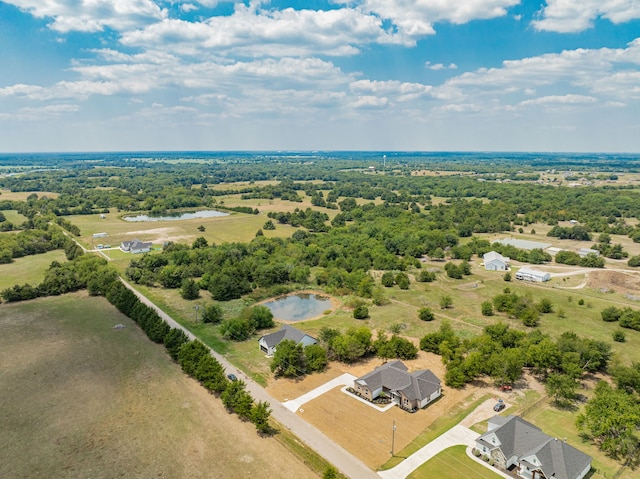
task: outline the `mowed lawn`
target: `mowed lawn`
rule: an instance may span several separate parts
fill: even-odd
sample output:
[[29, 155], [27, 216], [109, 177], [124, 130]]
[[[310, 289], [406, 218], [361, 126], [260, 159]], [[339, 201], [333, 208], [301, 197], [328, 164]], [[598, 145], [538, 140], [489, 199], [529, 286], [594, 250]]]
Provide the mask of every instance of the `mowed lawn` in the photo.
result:
[[34, 286], [38, 285], [44, 278], [44, 274], [53, 261], [66, 262], [66, 257], [63, 250], [53, 250], [46, 253], [19, 258], [14, 259], [12, 263], [4, 264], [0, 265], [0, 291], [18, 284], [23, 284], [28, 283]]
[[491, 469], [470, 459], [466, 454], [466, 446], [461, 445], [451, 447], [443, 451], [428, 461], [408, 476], [409, 479], [453, 478], [460, 479], [499, 479], [501, 476], [491, 471]]
[[[259, 437], [253, 426], [226, 412], [220, 401], [182, 373], [179, 367], [170, 360], [163, 347], [150, 342], [137, 326], [121, 314], [103, 298], [88, 297], [85, 293], [0, 305], [0, 389], [2, 393], [2, 408], [0, 414], [0, 477], [13, 479], [43, 477], [70, 478], [213, 478], [280, 477], [287, 470], [287, 477], [312, 478], [317, 476], [275, 439]], [[122, 331], [113, 328], [118, 322], [126, 326]]]

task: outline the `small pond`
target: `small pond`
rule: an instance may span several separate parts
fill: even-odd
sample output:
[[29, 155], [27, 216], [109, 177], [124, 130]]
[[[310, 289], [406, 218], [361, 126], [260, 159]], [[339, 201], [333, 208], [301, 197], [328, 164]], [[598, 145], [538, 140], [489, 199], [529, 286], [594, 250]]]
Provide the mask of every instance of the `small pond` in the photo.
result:
[[333, 307], [331, 299], [326, 296], [309, 293], [299, 293], [285, 296], [263, 303], [263, 305], [270, 309], [276, 319], [288, 321], [300, 321], [320, 316], [327, 310], [329, 310]]
[[204, 218], [208, 218], [226, 216], [230, 214], [214, 210], [202, 210], [197, 212], [180, 213], [165, 215], [148, 215], [144, 214], [135, 216], [127, 216], [123, 217], [124, 220], [130, 222], [146, 222], [169, 221], [174, 221]]

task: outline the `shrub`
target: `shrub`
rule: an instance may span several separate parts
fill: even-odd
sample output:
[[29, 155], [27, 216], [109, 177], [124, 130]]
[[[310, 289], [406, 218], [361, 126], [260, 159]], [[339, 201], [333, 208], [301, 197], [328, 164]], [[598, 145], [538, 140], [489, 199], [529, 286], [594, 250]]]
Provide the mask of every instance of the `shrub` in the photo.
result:
[[419, 310], [418, 315], [420, 320], [425, 321], [433, 321], [435, 318], [434, 314], [431, 310], [431, 309], [427, 307], [424, 307]]
[[440, 302], [440, 308], [443, 309], [447, 309], [452, 307], [453, 303], [452, 297], [448, 295], [446, 295], [441, 297]]
[[617, 330], [612, 333], [613, 340], [617, 342], [625, 342], [626, 338], [626, 335], [624, 331], [620, 330]]
[[512, 276], [510, 272], [506, 272], [503, 276], [503, 280], [507, 282], [510, 282], [512, 280]]
[[360, 320], [365, 319], [369, 317], [369, 313], [368, 308], [367, 306], [363, 304], [356, 307], [353, 311], [353, 317], [356, 319]]
[[481, 312], [483, 316], [493, 316], [494, 314], [493, 306], [491, 302], [489, 301], [484, 301], [481, 305]]
[[381, 284], [386, 287], [392, 287], [395, 283], [395, 275], [391, 272], [388, 271], [384, 273], [383, 274], [381, 278]]

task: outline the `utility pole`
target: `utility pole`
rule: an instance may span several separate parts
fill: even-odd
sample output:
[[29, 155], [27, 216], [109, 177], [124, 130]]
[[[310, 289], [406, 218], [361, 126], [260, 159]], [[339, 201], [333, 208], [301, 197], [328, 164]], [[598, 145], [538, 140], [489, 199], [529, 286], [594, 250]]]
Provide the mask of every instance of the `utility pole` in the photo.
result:
[[395, 420], [393, 420], [392, 433], [392, 438], [391, 453], [392, 457], [394, 455], [394, 451], [395, 437], [396, 427]]

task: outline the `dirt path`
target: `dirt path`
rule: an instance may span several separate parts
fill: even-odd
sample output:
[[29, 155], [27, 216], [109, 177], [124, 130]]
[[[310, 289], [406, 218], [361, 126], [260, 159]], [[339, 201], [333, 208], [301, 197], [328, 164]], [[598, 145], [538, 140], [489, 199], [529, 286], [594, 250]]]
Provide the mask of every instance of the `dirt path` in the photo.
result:
[[[246, 383], [246, 388], [256, 401], [266, 401], [271, 405], [272, 411], [271, 416], [277, 421], [296, 435], [300, 440], [327, 460], [346, 476], [352, 479], [373, 479], [379, 477], [361, 461], [336, 443], [316, 428], [292, 412], [268, 393], [265, 389], [236, 368], [222, 356], [211, 349], [211, 355], [224, 367], [226, 373], [234, 373]], [[182, 330], [191, 339], [198, 339], [191, 332], [182, 326], [129, 284], [121, 278], [122, 283], [133, 292], [146, 305], [154, 309], [170, 327]]]

